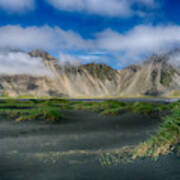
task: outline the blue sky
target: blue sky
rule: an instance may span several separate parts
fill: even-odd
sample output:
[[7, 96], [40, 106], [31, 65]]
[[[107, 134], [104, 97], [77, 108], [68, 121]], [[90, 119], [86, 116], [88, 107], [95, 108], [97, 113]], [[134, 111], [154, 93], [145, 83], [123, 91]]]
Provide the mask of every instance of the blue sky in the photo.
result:
[[28, 51], [38, 48], [46, 50], [64, 62], [68, 61], [74, 64], [94, 62], [105, 63], [117, 69], [122, 68], [130, 64], [138, 62], [143, 58], [147, 57], [154, 53], [165, 51], [175, 47], [179, 47], [180, 43], [180, 20], [179, 16], [180, 0], [0, 0], [0, 48], [16, 48]]

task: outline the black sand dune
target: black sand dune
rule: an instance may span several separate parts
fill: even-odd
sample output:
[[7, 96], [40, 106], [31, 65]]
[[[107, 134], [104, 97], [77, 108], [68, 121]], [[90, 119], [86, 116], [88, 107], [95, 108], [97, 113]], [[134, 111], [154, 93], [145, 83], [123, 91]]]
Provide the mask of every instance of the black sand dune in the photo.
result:
[[73, 180], [117, 180], [142, 180], [156, 180], [176, 180], [180, 179], [180, 159], [179, 159], [173, 155], [160, 158], [157, 162], [150, 160], [137, 160], [131, 164], [122, 163], [117, 166], [106, 167], [102, 167], [98, 160], [99, 154], [104, 151], [119, 148], [125, 145], [133, 145], [145, 140], [154, 133], [159, 126], [160, 120], [138, 115], [128, 113], [115, 117], [104, 117], [92, 112], [80, 112], [82, 111], [72, 112], [68, 111], [64, 112], [66, 119], [62, 124], [53, 125], [40, 122], [32, 122], [16, 123], [13, 121], [0, 119], [0, 180], [58, 180], [62, 179]]

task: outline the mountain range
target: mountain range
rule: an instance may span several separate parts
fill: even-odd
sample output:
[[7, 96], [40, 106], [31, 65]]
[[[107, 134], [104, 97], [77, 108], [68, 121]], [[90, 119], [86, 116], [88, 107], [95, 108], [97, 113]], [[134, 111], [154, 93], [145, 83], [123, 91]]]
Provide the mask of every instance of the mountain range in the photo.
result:
[[66, 65], [61, 65], [56, 58], [44, 51], [40, 50], [34, 50], [28, 53], [30, 57], [38, 57], [42, 58], [44, 64], [51, 73], [51, 75], [36, 76], [25, 74], [19, 74], [15, 75], [5, 74], [0, 74], [0, 92], [1, 96], [31, 96], [40, 97], [45, 96], [60, 97], [103, 97], [122, 96], [126, 97], [145, 96], [180, 96], [180, 68], [176, 65], [170, 62], [171, 57], [179, 53], [178, 49], [170, 52], [159, 55], [154, 55], [137, 65], [131, 65], [121, 70], [116, 70], [111, 67], [104, 64], [95, 64], [97, 63], [83, 64], [78, 66]]

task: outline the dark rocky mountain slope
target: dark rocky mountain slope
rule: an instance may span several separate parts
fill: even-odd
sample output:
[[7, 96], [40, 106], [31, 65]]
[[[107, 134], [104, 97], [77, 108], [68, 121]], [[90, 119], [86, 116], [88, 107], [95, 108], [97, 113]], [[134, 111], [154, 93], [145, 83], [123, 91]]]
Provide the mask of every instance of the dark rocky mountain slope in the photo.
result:
[[140, 65], [132, 65], [122, 70], [118, 71], [104, 64], [96, 64], [94, 63], [77, 66], [63, 65], [65, 66], [60, 65], [55, 58], [44, 51], [38, 50], [34, 50], [29, 53], [30, 56], [35, 57], [41, 57], [47, 69], [52, 72], [52, 76], [47, 77], [43, 76], [40, 77], [28, 75], [0, 75], [0, 91], [1, 95], [8, 94], [9, 96], [30, 95], [39, 97], [42, 96], [58, 96], [81, 97], [127, 96], [171, 96], [173, 95], [180, 96], [180, 68], [176, 67], [169, 63], [170, 54], [158, 55], [154, 55], [150, 58]]

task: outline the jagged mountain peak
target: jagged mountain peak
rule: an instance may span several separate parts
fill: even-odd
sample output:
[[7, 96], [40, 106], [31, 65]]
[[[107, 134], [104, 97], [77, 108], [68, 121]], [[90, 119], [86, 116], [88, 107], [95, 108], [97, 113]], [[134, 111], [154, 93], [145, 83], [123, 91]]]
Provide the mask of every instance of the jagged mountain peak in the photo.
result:
[[32, 54], [34, 56], [40, 56], [44, 55], [48, 55], [50, 54], [46, 51], [42, 49], [35, 49], [29, 52], [29, 54]]
[[80, 69], [84, 69], [88, 71], [93, 77], [97, 77], [99, 79], [103, 80], [108, 79], [106, 80], [111, 80], [115, 79], [117, 74], [118, 74], [118, 71], [109, 66], [105, 64], [93, 63], [88, 63], [90, 64], [85, 64], [80, 66]]
[[36, 49], [31, 51], [28, 53], [28, 54], [33, 57], [40, 57], [45, 60], [57, 60], [46, 51], [41, 49]]
[[112, 96], [128, 96], [151, 95], [155, 96], [164, 95], [170, 95], [175, 92], [180, 94], [180, 73], [177, 72], [174, 67], [170, 64], [168, 60], [170, 56], [168, 53], [160, 54], [153, 55], [143, 63], [138, 65], [131, 65], [127, 67], [120, 71], [120, 72], [105, 64], [92, 63], [75, 66], [70, 65], [64, 66], [59, 65], [57, 60], [47, 52], [43, 50], [36, 49], [28, 53], [33, 57], [40, 57], [44, 60], [43, 62], [47, 68], [54, 75], [51, 77], [45, 77], [41, 78], [37, 76], [32, 78], [27, 75], [26, 78], [21, 76], [14, 78], [10, 76], [8, 78], [5, 76], [0, 76], [0, 94], [7, 93], [15, 95], [29, 94], [41, 96], [64, 95], [72, 97], [88, 96], [89, 97]]
[[105, 64], [101, 63], [90, 63], [86, 64], [79, 66], [87, 69], [102, 70], [115, 70], [113, 68]]
[[171, 65], [174, 66], [173, 60], [180, 57], [180, 48], [174, 48], [170, 50], [169, 51], [160, 53], [154, 54], [149, 58], [144, 61], [144, 64], [152, 64], [157, 65], [155, 64], [169, 65], [167, 66]]
[[136, 65], [135, 64], [127, 66], [124, 70], [129, 70], [133, 72], [136, 72], [140, 70], [141, 68], [141, 66], [140, 65]]
[[161, 64], [165, 65], [168, 64], [169, 56], [166, 54], [153, 54], [152, 56], [144, 61], [144, 64], [153, 64], [154, 65]]

